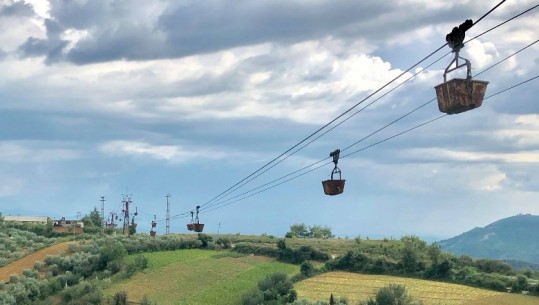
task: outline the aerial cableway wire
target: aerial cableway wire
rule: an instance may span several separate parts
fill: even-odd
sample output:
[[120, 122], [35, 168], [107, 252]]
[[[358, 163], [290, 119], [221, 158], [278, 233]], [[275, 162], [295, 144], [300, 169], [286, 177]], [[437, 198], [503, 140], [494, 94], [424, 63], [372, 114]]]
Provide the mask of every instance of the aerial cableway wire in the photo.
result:
[[[424, 68], [422, 68], [414, 74], [396, 86], [386, 92], [382, 95], [378, 97], [373, 101], [351, 114], [347, 117], [327, 130], [303, 145], [291, 153], [260, 172], [256, 175], [250, 178], [239, 185], [236, 190], [240, 188], [248, 183], [294, 155], [306, 147], [341, 125], [349, 120], [364, 110], [392, 92], [400, 87], [427, 69], [441, 60], [449, 54], [449, 52], [430, 64]], [[207, 209], [218, 204], [218, 201], [214, 201], [214, 202], [207, 205], [202, 209]], [[231, 194], [231, 192], [223, 196], [222, 200]], [[329, 157], [322, 160], [322, 161], [331, 158]], [[236, 198], [238, 197], [236, 196], [228, 199]]]
[[[340, 157], [341, 159], [349, 157], [362, 151], [366, 150], [412, 131], [419, 128], [434, 122], [449, 115], [447, 114], [443, 114], [413, 127], [407, 129], [398, 133], [366, 146], [359, 149], [351, 152]], [[328, 165], [332, 163], [331, 161], [315, 167], [307, 171], [295, 176], [263, 189], [259, 191], [237, 199], [215, 207], [207, 210], [206, 209], [205, 213], [221, 208], [246, 199], [252, 197], [256, 195], [274, 188], [285, 183], [289, 182], [314, 171], [324, 166]], [[522, 85], [539, 78], [539, 75], [538, 75], [531, 78], [504, 89], [495, 93], [484, 98], [486, 100], [493, 97]]]
[[[367, 108], [415, 77], [451, 53], [453, 51], [449, 51], [441, 57], [424, 68], [423, 68], [405, 80], [382, 95], [378, 97], [373, 101], [350, 115], [327, 130], [278, 161], [269, 166], [268, 165], [269, 163], [264, 166], [266, 167], [263, 171], [259, 171], [256, 175], [253, 174], [234, 186], [233, 189], [229, 189], [225, 194], [221, 194], [221, 201], [214, 201], [215, 198], [203, 205], [200, 211], [219, 205], [223, 200], [227, 201], [238, 197], [245, 193], [226, 199], [230, 194], [242, 187], [251, 181], [255, 179], [279, 164], [283, 162], [304, 148], [322, 137]], [[490, 29], [485, 31], [478, 35], [466, 41], [465, 44], [505, 24], [510, 21], [515, 19], [534, 9], [539, 5], [537, 5], [501, 23]], [[496, 6], [478, 20], [474, 25], [478, 23], [482, 19], [505, 1], [502, 1]], [[507, 57], [511, 57], [534, 44], [534, 43]], [[362, 103], [367, 99], [373, 95], [371, 95], [352, 107], [355, 107]], [[486, 70], [476, 75], [477, 76], [487, 71]], [[498, 64], [507, 59], [507, 58], [497, 63]], [[410, 71], [413, 67], [404, 72]], [[393, 80], [390, 83], [396, 80], [398, 77]], [[337, 119], [343, 116], [341, 114]], [[322, 160], [322, 161], [330, 158], [329, 157]], [[347, 149], [347, 148], [340, 150], [343, 151]], [[335, 121], [336, 119], [331, 122], [328, 125]], [[489, 69], [494, 67], [492, 65]], [[384, 126], [383, 129], [388, 126]], [[426, 59], [425, 57], [422, 61]], [[354, 109], [352, 108], [348, 110]], [[391, 124], [396, 122], [392, 122]]]
[[[247, 193], [250, 193], [255, 190], [263, 187], [270, 184], [283, 179], [284, 178], [294, 174], [310, 167], [314, 165], [324, 161], [328, 159], [329, 158], [325, 158], [325, 159], [319, 161], [314, 164], [312, 164], [294, 172], [277, 179], [262, 185], [256, 188], [249, 191], [228, 199], [224, 201], [215, 203], [210, 206], [218, 206], [222, 204], [223, 202], [227, 202]], [[507, 23], [538, 7], [539, 5], [535, 5], [534, 7], [530, 8], [519, 14], [511, 18], [480, 34], [466, 41], [467, 42], [471, 41]], [[532, 45], [528, 45], [528, 46], [520, 50], [504, 59], [503, 61], [511, 57], [527, 48], [531, 46]], [[190, 212], [186, 212], [173, 216], [177, 217], [190, 214], [188, 213]], [[404, 82], [392, 89], [393, 90], [395, 89], [404, 83]], [[482, 73], [486, 72], [486, 70], [476, 74], [478, 75]], [[359, 110], [354, 114], [354, 115], [360, 112], [363, 108]], [[492, 66], [487, 69], [487, 70], [493, 68], [493, 66]], [[445, 56], [452, 52], [448, 52], [448, 53], [443, 56]], [[385, 126], [380, 129], [383, 129], [388, 126]], [[348, 117], [345, 121], [349, 119], [351, 117]], [[434, 100], [434, 99], [430, 101], [429, 102], [435, 101]], [[500, 61], [496, 65], [502, 62]], [[388, 91], [387, 93], [383, 95], [385, 95], [389, 93]], [[426, 58], [421, 61], [423, 61], [428, 57], [426, 57]], [[537, 42], [537, 41], [533, 43], [531, 44], [533, 44]], [[433, 53], [433, 54], [437, 52], [438, 51], [434, 52]], [[424, 69], [420, 71], [421, 73]], [[411, 77], [411, 78], [415, 76], [415, 75]], [[338, 124], [342, 124], [342, 122]], [[387, 125], [391, 125], [391, 123]], [[318, 139], [320, 136], [316, 138]], [[313, 142], [311, 140], [311, 142], [309, 144]], [[327, 132], [323, 133], [326, 134]], [[322, 165], [323, 166], [327, 164]], [[436, 62], [439, 60], [435, 61]], [[295, 153], [298, 151], [294, 152]], [[215, 209], [210, 209], [213, 210]]]
[[[414, 68], [446, 46], [446, 43], [439, 48], [408, 69], [379, 89], [353, 106], [343, 113], [292, 147], [285, 152], [263, 166], [242, 180], [202, 205], [219, 206], [222, 202], [215, 203], [215, 200], [223, 196], [227, 195], [269, 170], [268, 168], [253, 178], [246, 182], [244, 182], [261, 171], [283, 156], [299, 146], [328, 126], [344, 116], [375, 94], [379, 92], [409, 71]], [[535, 5], [534, 7], [530, 8], [523, 12], [484, 32], [465, 42], [473, 40], [495, 29], [508, 22], [517, 18], [534, 9], [539, 5]], [[366, 107], [364, 107], [337, 125], [295, 151], [292, 154], [296, 153], [333, 129], [349, 119], [356, 114], [362, 111]], [[498, 5], [483, 16], [476, 22], [472, 26], [476, 24], [487, 15], [504, 2], [503, 0]], [[189, 211], [172, 216], [171, 219], [176, 219], [179, 217], [188, 215]], [[313, 165], [312, 163], [311, 165], [287, 175], [276, 180], [277, 181], [294, 174]], [[383, 95], [382, 97], [394, 90], [406, 82], [405, 81]], [[417, 75], [417, 73], [410, 77], [407, 81]], [[241, 195], [231, 198], [226, 201], [236, 198]], [[426, 69], [424, 67], [419, 73]], [[322, 162], [328, 158], [318, 161]], [[285, 160], [280, 160], [277, 164], [281, 162]], [[258, 189], [262, 187], [262, 186], [255, 188]], [[448, 52], [445, 56], [452, 52]], [[276, 164], [270, 167], [270, 168], [274, 167]], [[270, 182], [264, 185], [272, 183]], [[246, 193], [252, 192], [253, 190]], [[367, 107], [373, 103], [366, 106]], [[288, 155], [285, 159], [289, 157]]]
[[[324, 158], [302, 168], [288, 174], [247, 191], [228, 199], [217, 203], [215, 206], [226, 205], [231, 201], [265, 187], [302, 171], [308, 169], [329, 159], [330, 158]], [[343, 152], [367, 139], [381, 131], [431, 103], [437, 99], [433, 98], [387, 124], [341, 150]], [[482, 74], [505, 61], [525, 50], [538, 42], [539, 40], [537, 40], [524, 47], [501, 60], [481, 71], [475, 76]], [[377, 142], [354, 152], [356, 153], [381, 143]], [[329, 161], [305, 173], [307, 173], [329, 164], [333, 162]], [[488, 96], [490, 97], [513, 88], [511, 87], [494, 95]], [[432, 120], [434, 121], [446, 115], [442, 115]], [[381, 142], [384, 142], [395, 137], [394, 136]], [[422, 125], [412, 128], [415, 129], [424, 125], [423, 123]], [[516, 86], [522, 85], [525, 82], [515, 85]], [[343, 155], [343, 158], [352, 154]], [[534, 78], [527, 80], [530, 81], [536, 78]], [[210, 209], [205, 212], [207, 212], [214, 209]], [[430, 121], [425, 124], [432, 123]], [[274, 186], [282, 184], [280, 183]]]
[[347, 114], [377, 93], [384, 89], [392, 83], [429, 58], [439, 51], [448, 44], [446, 43], [440, 47], [406, 70], [375, 91], [370, 94], [354, 105], [333, 119], [287, 150], [264, 165], [252, 173], [235, 184], [211, 199], [200, 206], [202, 208], [203, 208], [218, 199], [238, 189], [237, 186], [244, 182], [264, 169], [305, 142]]
[[[246, 184], [242, 184], [242, 183], [254, 176], [305, 142], [347, 114], [368, 99], [382, 90], [401, 77], [446, 46], [447, 42], [412, 66], [384, 85], [363, 99], [341, 114], [315, 131], [305, 138], [284, 152], [238, 182], [208, 201], [199, 206], [203, 208], [222, 197], [227, 195], [235, 191]], [[502, 0], [494, 7], [482, 16], [474, 23], [473, 22], [472, 27], [483, 19], [505, 2], [507, 0]], [[248, 181], [254, 180], [252, 179]]]

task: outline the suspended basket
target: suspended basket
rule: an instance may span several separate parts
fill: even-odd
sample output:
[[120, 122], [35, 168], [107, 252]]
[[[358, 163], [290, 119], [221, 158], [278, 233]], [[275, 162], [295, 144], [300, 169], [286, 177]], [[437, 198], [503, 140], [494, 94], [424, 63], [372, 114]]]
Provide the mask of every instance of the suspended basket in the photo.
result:
[[[338, 149], [330, 153], [330, 155], [333, 159], [335, 166], [331, 173], [331, 179], [329, 180], [322, 181], [323, 189], [325, 194], [330, 196], [337, 195], [343, 193], [344, 189], [345, 182], [346, 180], [341, 179], [341, 170], [337, 167], [340, 151], [339, 149]], [[339, 174], [339, 179], [333, 179], [335, 174]]]
[[[473, 80], [471, 74], [471, 63], [469, 60], [459, 56], [459, 52], [464, 46], [463, 42], [465, 37], [465, 33], [473, 24], [472, 20], [466, 20], [463, 24], [453, 29], [452, 32], [446, 35], [446, 40], [449, 47], [454, 51], [454, 57], [445, 70], [443, 75], [444, 79], [443, 83], [435, 87], [439, 110], [444, 113], [451, 114], [456, 114], [480, 107], [484, 98], [485, 93], [488, 82], [479, 80]], [[447, 74], [466, 66], [467, 72], [465, 79], [457, 78], [447, 81]], [[459, 65], [459, 59], [465, 62]], [[455, 67], [451, 68], [454, 63]]]
[[187, 224], [187, 228], [189, 231], [193, 231], [194, 229], [194, 224]]
[[150, 235], [151, 237], [155, 237], [156, 236], [156, 232], [154, 231], [150, 231]]
[[193, 225], [193, 230], [196, 232], [203, 232], [204, 226], [204, 224], [196, 223], [194, 224]]
[[[333, 179], [333, 172], [332, 174], [332, 178], [329, 180], [322, 181], [323, 189], [325, 194], [330, 196], [337, 195], [343, 193], [346, 180], [338, 179]], [[340, 173], [339, 171], [339, 175], [340, 177]]]
[[478, 80], [472, 80], [471, 78], [463, 79], [456, 78], [443, 83], [435, 87], [438, 102], [439, 110], [444, 113], [451, 114], [458, 114], [481, 106], [486, 90], [487, 84], [490, 82]]

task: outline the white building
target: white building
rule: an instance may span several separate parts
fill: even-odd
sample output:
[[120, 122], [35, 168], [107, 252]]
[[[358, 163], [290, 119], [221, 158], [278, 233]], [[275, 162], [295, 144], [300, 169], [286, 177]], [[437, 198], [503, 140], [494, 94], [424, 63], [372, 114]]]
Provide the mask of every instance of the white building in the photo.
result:
[[41, 224], [47, 224], [49, 219], [47, 216], [19, 216], [21, 215], [14, 216], [6, 215], [8, 216], [3, 216], [4, 220], [4, 222], [17, 222], [22, 223]]

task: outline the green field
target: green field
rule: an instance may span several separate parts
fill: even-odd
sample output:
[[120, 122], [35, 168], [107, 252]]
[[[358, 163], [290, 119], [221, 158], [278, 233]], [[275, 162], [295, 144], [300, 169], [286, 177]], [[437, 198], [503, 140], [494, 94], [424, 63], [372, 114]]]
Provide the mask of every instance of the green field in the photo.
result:
[[159, 305], [176, 304], [187, 304], [192, 305], [201, 304], [238, 304], [244, 292], [254, 287], [259, 280], [267, 275], [280, 271], [292, 275], [299, 272], [299, 267], [294, 265], [281, 263], [269, 258], [253, 256], [244, 256], [238, 257], [235, 253], [223, 251], [193, 250], [181, 250], [142, 254], [149, 259], [148, 268], [127, 280], [114, 284], [105, 291], [105, 295], [109, 296], [120, 290], [125, 290], [130, 301], [138, 302], [146, 294], [151, 301], [156, 301]]
[[498, 292], [454, 284], [416, 279], [377, 275], [370, 275], [342, 272], [329, 272], [303, 281], [295, 285], [299, 297], [313, 301], [320, 300], [329, 300], [330, 293], [337, 297], [345, 297], [353, 303], [373, 297], [378, 289], [389, 284], [400, 284], [405, 285], [410, 295], [423, 301], [425, 305], [488, 305], [492, 304], [501, 305], [539, 305], [539, 297], [528, 296]]

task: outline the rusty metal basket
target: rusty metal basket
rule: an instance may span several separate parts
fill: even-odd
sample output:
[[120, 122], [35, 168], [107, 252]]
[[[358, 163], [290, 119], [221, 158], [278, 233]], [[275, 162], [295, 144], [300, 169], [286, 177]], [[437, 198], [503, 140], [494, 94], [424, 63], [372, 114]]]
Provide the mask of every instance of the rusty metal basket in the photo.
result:
[[328, 180], [322, 181], [324, 193], [331, 196], [336, 195], [343, 193], [344, 189], [345, 181], [347, 180], [335, 179], [336, 180], [330, 179], [332, 180]]
[[480, 107], [484, 98], [485, 93], [488, 82], [479, 80], [473, 80], [469, 78], [464, 79], [456, 78], [443, 83], [435, 87], [439, 110], [444, 113], [451, 114], [456, 114]]
[[189, 231], [193, 231], [194, 229], [194, 224], [187, 224], [187, 228]]
[[204, 226], [204, 224], [196, 223], [194, 224], [193, 225], [193, 230], [196, 232], [203, 232]]

